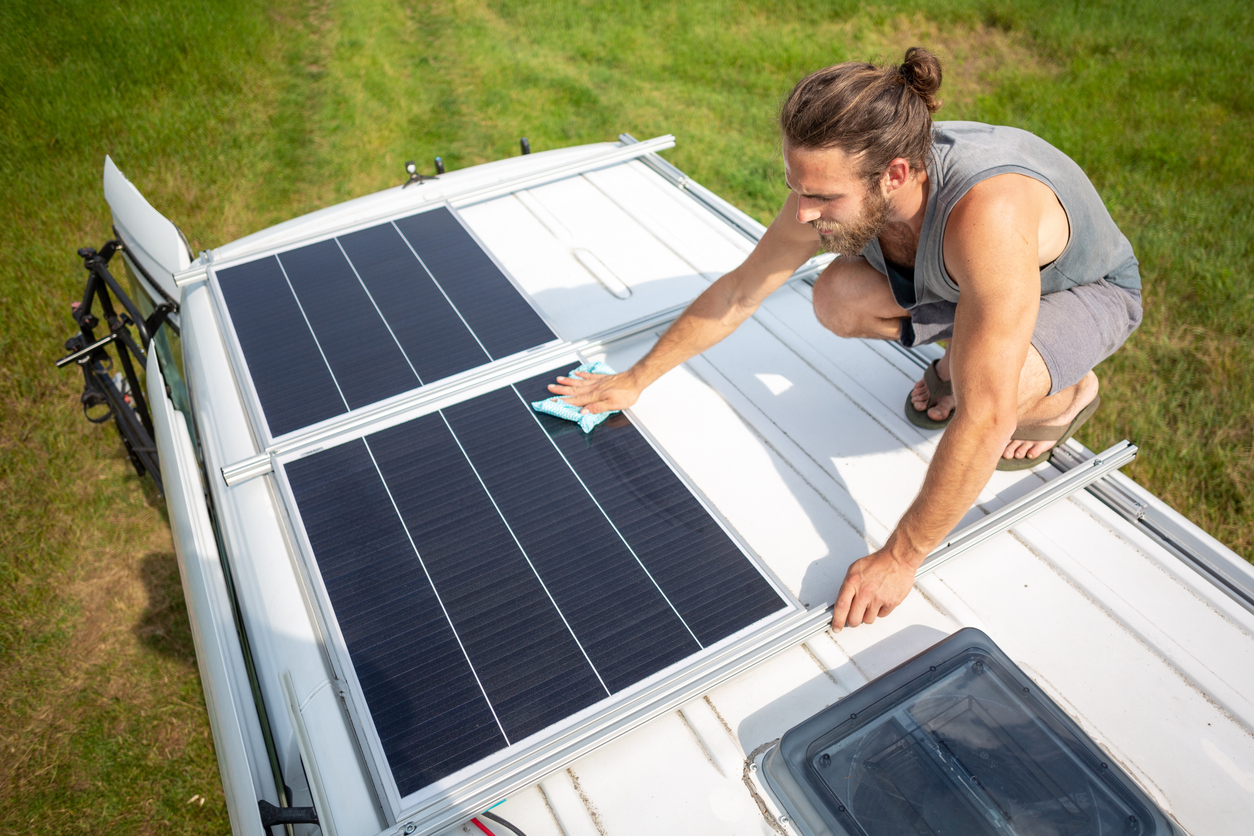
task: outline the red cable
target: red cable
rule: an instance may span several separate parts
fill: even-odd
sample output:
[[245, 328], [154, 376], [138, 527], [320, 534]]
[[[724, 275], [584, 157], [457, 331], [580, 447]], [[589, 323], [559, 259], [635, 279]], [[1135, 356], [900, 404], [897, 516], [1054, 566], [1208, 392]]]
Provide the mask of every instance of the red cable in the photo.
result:
[[472, 818], [472, 823], [488, 836], [496, 836], [476, 818]]

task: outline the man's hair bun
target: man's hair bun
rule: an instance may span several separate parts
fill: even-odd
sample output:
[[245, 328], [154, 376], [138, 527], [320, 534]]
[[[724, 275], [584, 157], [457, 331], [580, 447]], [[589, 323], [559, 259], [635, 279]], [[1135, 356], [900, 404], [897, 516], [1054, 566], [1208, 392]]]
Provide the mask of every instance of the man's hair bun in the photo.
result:
[[904, 84], [920, 97], [930, 113], [934, 113], [940, 109], [941, 103], [934, 95], [939, 91], [942, 81], [941, 64], [935, 55], [921, 47], [916, 46], [908, 49], [905, 54], [905, 59], [898, 69]]
[[779, 119], [782, 137], [787, 145], [805, 148], [839, 148], [849, 155], [859, 157], [863, 174], [870, 179], [877, 178], [894, 158], [904, 158], [921, 171], [928, 163], [932, 139], [932, 115], [942, 106], [936, 96], [942, 81], [940, 60], [927, 49], [916, 46], [906, 51], [903, 64], [878, 66], [863, 62], [845, 62], [815, 72], [799, 81], [781, 108]]

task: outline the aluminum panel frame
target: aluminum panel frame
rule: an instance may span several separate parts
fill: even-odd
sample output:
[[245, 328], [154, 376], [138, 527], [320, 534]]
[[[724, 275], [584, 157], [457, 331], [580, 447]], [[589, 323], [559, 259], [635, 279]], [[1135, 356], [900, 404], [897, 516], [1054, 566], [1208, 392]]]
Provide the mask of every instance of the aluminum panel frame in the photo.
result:
[[[455, 208], [493, 199], [513, 192], [594, 170], [631, 161], [647, 154], [653, 154], [675, 147], [675, 136], [667, 134], [637, 143], [620, 145], [575, 161], [528, 172], [493, 183], [470, 186], [441, 195], [430, 206], [447, 203]], [[254, 256], [324, 240], [327, 236], [324, 230], [303, 235], [296, 235], [279, 244], [259, 244], [232, 254], [229, 259], [236, 262], [251, 260]], [[345, 229], [366, 228], [396, 217], [419, 213], [426, 208], [411, 205], [402, 208], [369, 214]], [[190, 274], [184, 281], [195, 281]]]
[[[430, 386], [463, 377], [470, 378], [499, 363], [504, 364], [538, 353], [559, 349], [565, 344], [553, 325], [511, 274], [473, 232], [452, 205], [443, 201], [414, 211], [408, 209], [389, 217], [346, 226], [299, 242], [220, 262], [211, 261], [206, 267], [206, 276], [223, 336], [247, 413], [250, 419], [259, 454], [268, 452], [284, 440], [318, 432], [337, 425], [367, 411], [408, 398]], [[519, 295], [556, 337], [552, 340], [508, 357], [500, 358], [429, 384], [422, 385], [356, 409], [346, 407], [344, 412], [278, 436], [272, 433], [217, 276], [218, 271], [281, 255], [294, 250], [404, 218], [440, 209], [447, 209], [470, 238], [489, 258]], [[315, 342], [319, 339], [310, 326]]]
[[[810, 613], [785, 586], [634, 417], [629, 414], [637, 430], [703, 508], [780, 597], [783, 605], [774, 613], [634, 685], [536, 734], [540, 737], [511, 754], [488, 756], [496, 762], [464, 777], [422, 799], [429, 787], [405, 797], [400, 795], [365, 700], [363, 690], [332, 607], [285, 470], [277, 467], [271, 476], [304, 587], [324, 640], [326, 655], [338, 681], [344, 703], [390, 824], [415, 822], [419, 828], [438, 828], [474, 814], [480, 797], [489, 804], [563, 766], [587, 751], [712, 687], [709, 670], [727, 668], [720, 682], [780, 649], [772, 641], [781, 630], [786, 632]], [[430, 403], [404, 417], [411, 420], [487, 391], [503, 388], [498, 381]], [[362, 437], [380, 428], [370, 425], [340, 444]], [[526, 378], [545, 369], [532, 367]], [[577, 355], [570, 357], [571, 362], [583, 361]], [[763, 656], [760, 648], [772, 648]]]

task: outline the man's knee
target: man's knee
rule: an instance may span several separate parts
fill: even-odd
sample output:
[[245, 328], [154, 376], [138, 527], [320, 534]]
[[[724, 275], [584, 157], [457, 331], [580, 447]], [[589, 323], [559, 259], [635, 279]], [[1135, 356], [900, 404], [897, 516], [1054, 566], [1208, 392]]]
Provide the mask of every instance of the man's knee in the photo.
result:
[[846, 317], [841, 314], [846, 308], [842, 301], [842, 293], [839, 280], [829, 268], [814, 282], [812, 295], [815, 314], [821, 325], [842, 337], [846, 337]]
[[846, 338], [885, 337], [892, 338], [884, 315], [893, 313], [890, 309], [897, 307], [887, 286], [887, 279], [863, 260], [841, 258], [832, 262], [815, 282], [813, 288], [813, 301], [816, 317], [823, 326], [837, 335]]
[[813, 301], [816, 317], [823, 326], [839, 336], [847, 338], [857, 336], [858, 324], [863, 315], [857, 290], [858, 278], [855, 265], [843, 259], [838, 259], [829, 265], [815, 282], [813, 289]]

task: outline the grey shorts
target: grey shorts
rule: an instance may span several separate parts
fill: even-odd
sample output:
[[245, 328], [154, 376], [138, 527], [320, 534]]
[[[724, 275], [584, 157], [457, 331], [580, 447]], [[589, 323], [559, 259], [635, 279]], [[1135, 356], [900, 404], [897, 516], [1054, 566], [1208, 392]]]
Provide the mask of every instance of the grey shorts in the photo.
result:
[[[1075, 384], [1099, 363], [1116, 351], [1142, 322], [1141, 290], [1123, 288], [1102, 280], [1042, 296], [1038, 315], [1031, 342], [1040, 354], [1051, 376], [1051, 395]], [[913, 307], [909, 320], [903, 319], [901, 341], [907, 347], [948, 339], [952, 336], [955, 305], [949, 302], [936, 302]]]

